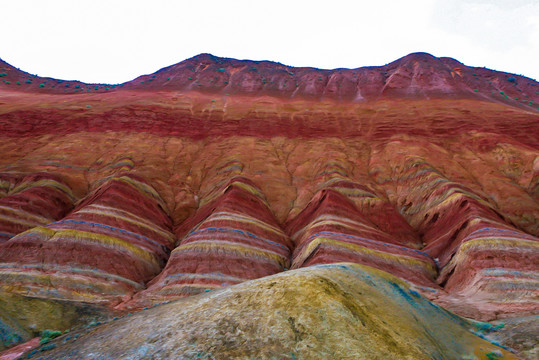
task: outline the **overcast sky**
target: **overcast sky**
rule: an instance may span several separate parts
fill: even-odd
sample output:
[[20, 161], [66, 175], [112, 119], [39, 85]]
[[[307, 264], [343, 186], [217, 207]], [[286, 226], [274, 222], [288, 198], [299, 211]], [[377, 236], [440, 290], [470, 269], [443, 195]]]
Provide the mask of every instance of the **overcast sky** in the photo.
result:
[[30, 73], [62, 79], [109, 83], [123, 82], [205, 52], [224, 57], [244, 59], [277, 61], [292, 66], [310, 66], [329, 69], [340, 67], [353, 68], [372, 65], [383, 65], [412, 52], [427, 52], [439, 57], [452, 57], [467, 65], [483, 67], [520, 74], [539, 80], [539, 0], [476, 0], [314, 1], [198, 0], [191, 1], [83, 0], [2, 0], [0, 6], [0, 58]]

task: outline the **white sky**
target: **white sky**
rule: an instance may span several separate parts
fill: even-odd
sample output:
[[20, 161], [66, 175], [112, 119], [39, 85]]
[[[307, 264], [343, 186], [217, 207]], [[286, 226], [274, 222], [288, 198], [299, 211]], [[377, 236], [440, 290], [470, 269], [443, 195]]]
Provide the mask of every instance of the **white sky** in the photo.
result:
[[202, 0], [197, 1], [139, 0], [0, 0], [0, 58], [30, 73], [62, 79], [90, 82], [115, 83], [127, 81], [204, 52], [219, 56], [244, 59], [277, 61], [292, 66], [310, 66], [322, 68], [355, 67], [386, 64], [412, 52], [424, 51], [439, 57], [450, 56], [470, 66], [478, 66], [520, 74], [539, 80], [539, 0], [400, 0], [312, 1]]

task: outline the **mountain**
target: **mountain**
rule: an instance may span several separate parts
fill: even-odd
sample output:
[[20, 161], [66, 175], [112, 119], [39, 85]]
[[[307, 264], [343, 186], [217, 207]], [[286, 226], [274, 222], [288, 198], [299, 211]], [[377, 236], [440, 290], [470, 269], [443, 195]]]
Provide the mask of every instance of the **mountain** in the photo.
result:
[[195, 91], [211, 94], [240, 94], [256, 96], [274, 96], [286, 99], [302, 98], [319, 100], [370, 101], [391, 98], [427, 99], [434, 98], [466, 98], [503, 103], [527, 109], [539, 110], [538, 82], [523, 76], [467, 66], [451, 58], [438, 58], [426, 53], [413, 53], [384, 66], [347, 69], [324, 70], [313, 68], [296, 68], [269, 61], [251, 61], [217, 57], [210, 54], [201, 54], [148, 75], [144, 75], [123, 84], [86, 84], [81, 82], [43, 78], [23, 72], [0, 60], [0, 69], [3, 73], [3, 85], [17, 85], [8, 87], [17, 91], [36, 91], [40, 93], [66, 94], [111, 92], [125, 90], [158, 91], [162, 90], [177, 91]]
[[484, 359], [535, 358], [539, 277], [539, 83], [522, 76], [466, 66], [456, 60], [415, 52], [384, 66], [328, 70], [289, 67], [275, 62], [227, 59], [203, 54], [120, 85], [92, 84], [33, 76], [1, 61], [0, 66], [0, 346], [0, 360], [20, 356], [47, 359], [159, 358], [214, 359], [243, 358], [451, 358]]

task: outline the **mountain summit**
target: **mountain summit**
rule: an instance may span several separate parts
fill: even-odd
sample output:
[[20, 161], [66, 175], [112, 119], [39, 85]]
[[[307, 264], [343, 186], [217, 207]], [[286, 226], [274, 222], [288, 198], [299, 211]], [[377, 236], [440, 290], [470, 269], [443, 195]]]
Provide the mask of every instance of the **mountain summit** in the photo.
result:
[[412, 53], [386, 65], [365, 67], [354, 69], [341, 69], [327, 70], [305, 67], [296, 68], [269, 61], [240, 60], [216, 57], [210, 54], [201, 54], [162, 69], [152, 74], [140, 76], [131, 81], [119, 85], [91, 84], [37, 77], [23, 72], [4, 62], [0, 62], [0, 70], [3, 74], [0, 90], [29, 91], [43, 93], [98, 93], [128, 89], [142, 91], [193, 91], [220, 94], [238, 94], [256, 96], [270, 96], [293, 99], [299, 98], [325, 100], [354, 101], [372, 101], [389, 98], [425, 99], [442, 98], [462, 99], [467, 98], [495, 102], [531, 110], [539, 109], [539, 85], [536, 81], [522, 76], [480, 68], [469, 67], [451, 58], [438, 58], [426, 53]]

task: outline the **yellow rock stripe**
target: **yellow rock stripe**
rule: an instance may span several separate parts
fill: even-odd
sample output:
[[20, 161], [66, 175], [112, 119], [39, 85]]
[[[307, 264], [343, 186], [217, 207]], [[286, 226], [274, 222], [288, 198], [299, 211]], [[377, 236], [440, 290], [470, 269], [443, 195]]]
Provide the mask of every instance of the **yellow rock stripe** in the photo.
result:
[[151, 222], [147, 221], [142, 218], [130, 213], [110, 207], [103, 206], [94, 204], [92, 204], [82, 209], [79, 210], [75, 213], [81, 213], [96, 214], [108, 217], [115, 219], [120, 219], [140, 227], [142, 227], [154, 232], [168, 239], [170, 243], [175, 243], [175, 238], [173, 234], [164, 230]]
[[301, 266], [307, 257], [315, 250], [318, 245], [325, 244], [338, 248], [342, 248], [359, 253], [362, 253], [371, 257], [380, 258], [393, 263], [399, 263], [405, 266], [409, 267], [413, 266], [420, 267], [428, 271], [433, 275], [436, 275], [436, 269], [432, 263], [415, 258], [411, 258], [404, 254], [394, 254], [373, 249], [356, 244], [341, 241], [325, 237], [317, 237], [306, 246], [301, 253], [301, 254], [294, 259], [293, 267]]
[[65, 274], [71, 274], [74, 276], [82, 276], [95, 278], [98, 277], [108, 281], [119, 281], [128, 283], [132, 286], [139, 287], [142, 285], [134, 281], [118, 275], [116, 274], [110, 273], [94, 268], [76, 267], [68, 265], [49, 264], [45, 263], [31, 264], [7, 263], [0, 263], [0, 273], [14, 273], [12, 274], [21, 273], [34, 273], [38, 275], [45, 271], [48, 273], [53, 273], [53, 272]]
[[168, 214], [167, 208], [168, 208], [160, 196], [154, 188], [147, 184], [143, 182], [139, 181], [127, 176], [122, 176], [117, 178], [114, 178], [114, 180], [119, 180], [131, 185], [140, 191], [149, 195], [155, 199], [162, 207], [164, 211]]
[[173, 250], [173, 254], [179, 252], [199, 249], [211, 252], [214, 251], [233, 252], [239, 254], [267, 258], [279, 263], [282, 267], [286, 267], [288, 260], [277, 254], [259, 249], [238, 244], [227, 243], [222, 241], [217, 242], [213, 241], [205, 241], [201, 240], [193, 243], [182, 245]]
[[465, 262], [470, 252], [475, 250], [486, 249], [496, 251], [517, 250], [515, 251], [524, 250], [537, 254], [539, 254], [539, 241], [528, 240], [524, 239], [509, 237], [500, 237], [488, 236], [486, 237], [476, 238], [467, 241], [461, 244], [456, 253], [451, 259], [449, 263], [442, 269], [441, 277], [459, 264]]
[[303, 228], [299, 230], [294, 234], [292, 235], [292, 239], [296, 239], [300, 236], [306, 231], [313, 227], [318, 226], [331, 224], [332, 225], [336, 225], [355, 230], [362, 228], [370, 232], [383, 233], [375, 228], [366, 224], [355, 221], [348, 219], [341, 218], [333, 215], [324, 215], [319, 216]]
[[[26, 220], [31, 220], [35, 221], [31, 224], [38, 223], [44, 225], [54, 221], [54, 219], [50, 219], [45, 217], [30, 213], [21, 209], [16, 208], [12, 208], [5, 206], [0, 205], [0, 210], [12, 213], [16, 216], [26, 217]], [[4, 215], [0, 214], [0, 217], [5, 217], [6, 219], [10, 219], [11, 217], [7, 215]], [[17, 219], [23, 221], [23, 219], [17, 218], [13, 218], [14, 220]]]
[[191, 232], [196, 230], [203, 224], [208, 221], [212, 221], [227, 220], [232, 221], [252, 224], [259, 227], [283, 237], [286, 236], [282, 230], [274, 226], [268, 224], [258, 219], [240, 214], [225, 212], [216, 212], [211, 214], [212, 215], [205, 219], [192, 229]]
[[93, 243], [105, 246], [111, 248], [130, 252], [132, 254], [136, 257], [145, 261], [155, 267], [159, 267], [159, 263], [155, 257], [149, 251], [136, 246], [130, 242], [120, 239], [100, 234], [70, 229], [60, 230], [53, 230], [42, 227], [37, 227], [22, 234], [33, 233], [38, 233], [48, 237], [47, 241], [54, 241], [65, 240], [79, 242]]
[[240, 181], [235, 181], [231, 183], [226, 188], [221, 191], [217, 193], [213, 192], [203, 198], [200, 202], [199, 206], [202, 206], [210, 202], [219, 196], [230, 187], [234, 186], [246, 191], [256, 196], [269, 208], [269, 204], [266, 200], [262, 192], [255, 187]]
[[460, 246], [459, 251], [467, 251], [481, 247], [487, 247], [493, 249], [501, 250], [510, 249], [527, 249], [531, 251], [537, 251], [539, 255], [539, 241], [518, 238], [514, 237], [487, 236], [469, 240], [465, 242]]
[[129, 176], [125, 175], [117, 177], [119, 176], [113, 177], [115, 176], [104, 178], [94, 183], [94, 186], [97, 187], [107, 182], [116, 181], [120, 181], [126, 183], [140, 192], [145, 194], [149, 197], [157, 201], [168, 216], [168, 208], [160, 196], [155, 189], [151, 186], [143, 182], [134, 179]]
[[75, 198], [70, 188], [63, 184], [57, 181], [50, 179], [43, 179], [33, 182], [24, 182], [19, 185], [13, 189], [10, 193], [12, 194], [17, 193], [30, 188], [35, 187], [43, 186], [44, 187], [53, 187], [65, 193], [69, 197], [72, 202]]

